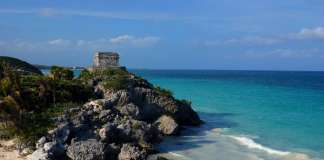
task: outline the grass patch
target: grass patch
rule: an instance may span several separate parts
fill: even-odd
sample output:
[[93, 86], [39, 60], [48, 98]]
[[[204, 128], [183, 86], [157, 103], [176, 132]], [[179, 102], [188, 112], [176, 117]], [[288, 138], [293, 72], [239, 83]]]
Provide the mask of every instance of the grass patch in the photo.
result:
[[108, 89], [119, 90], [123, 89], [127, 89], [128, 84], [128, 80], [127, 77], [123, 76], [113, 76], [115, 77], [111, 77], [111, 79], [106, 79], [108, 80], [103, 81], [103, 84], [104, 88]]

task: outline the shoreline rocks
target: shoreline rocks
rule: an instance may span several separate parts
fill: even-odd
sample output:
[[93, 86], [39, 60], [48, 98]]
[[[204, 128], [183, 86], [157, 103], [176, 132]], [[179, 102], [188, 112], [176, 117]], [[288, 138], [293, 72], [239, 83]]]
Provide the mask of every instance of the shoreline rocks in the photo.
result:
[[106, 159], [113, 160], [142, 160], [153, 154], [159, 152], [153, 147], [163, 139], [163, 136], [170, 136], [179, 135], [183, 125], [197, 126], [202, 123], [197, 113], [189, 106], [191, 105], [178, 100], [171, 96], [161, 95], [155, 91], [151, 84], [144, 80], [139, 80], [134, 76], [130, 76], [127, 88], [118, 90], [105, 89], [99, 81], [92, 87], [103, 96], [95, 100], [89, 102], [78, 108], [71, 108], [63, 115], [57, 118], [57, 128], [52, 130], [37, 142], [36, 149], [29, 157], [30, 160], [49, 160], [56, 159], [89, 160], [102, 160]]

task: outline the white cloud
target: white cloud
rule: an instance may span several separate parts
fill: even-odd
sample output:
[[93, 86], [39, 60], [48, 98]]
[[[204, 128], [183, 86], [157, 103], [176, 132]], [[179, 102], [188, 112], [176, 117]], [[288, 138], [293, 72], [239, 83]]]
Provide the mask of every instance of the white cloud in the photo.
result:
[[112, 38], [109, 39], [109, 42], [113, 44], [129, 44], [133, 46], [142, 47], [149, 46], [154, 44], [158, 42], [160, 39], [161, 38], [152, 36], [142, 37], [136, 37], [128, 35], [123, 35], [119, 36]]
[[269, 51], [264, 51], [266, 52], [251, 50], [247, 51], [244, 55], [245, 57], [254, 58], [290, 58], [288, 59], [295, 58], [323, 58], [324, 56], [324, 52], [316, 48], [312, 48], [314, 49], [277, 49]]
[[[47, 17], [56, 16], [80, 16], [95, 17], [113, 19], [137, 20], [168, 20], [179, 19], [174, 15], [169, 15], [169, 13], [158, 13], [152, 12], [154, 13], [140, 12], [115, 12], [101, 11], [81, 10], [59, 9], [50, 8], [28, 9], [1, 9], [0, 7], [0, 13], [7, 14], [30, 14], [43, 16]], [[186, 19], [182, 17], [181, 17], [181, 19]]]
[[204, 44], [207, 46], [213, 46], [234, 45], [272, 45], [281, 43], [289, 41], [295, 41], [308, 39], [315, 40], [315, 39], [319, 40], [324, 39], [324, 27], [317, 27], [315, 28], [306, 28], [302, 29], [298, 32], [279, 36], [250, 36], [239, 38], [234, 38], [222, 40], [216, 40], [206, 41]]
[[66, 40], [61, 38], [57, 39], [56, 39], [48, 41], [48, 44], [52, 45], [56, 45], [67, 46], [71, 44], [71, 41], [70, 40]]
[[236, 38], [229, 39], [222, 41], [218, 40], [214, 41], [207, 41], [206, 40], [205, 45], [209, 46], [220, 45], [271, 45], [279, 43], [280, 43], [284, 40], [278, 38], [270, 37], [269, 37], [251, 36], [250, 37]]
[[133, 36], [125, 35], [120, 35], [122, 36], [118, 36], [110, 39], [110, 42], [113, 43], [124, 43], [134, 39], [134, 37]]
[[318, 27], [314, 28], [306, 28], [302, 29], [299, 33], [295, 34], [296, 39], [297, 38], [306, 39], [324, 39], [324, 27]]
[[142, 37], [137, 37], [129, 35], [122, 35], [117, 37], [107, 38], [101, 38], [94, 40], [72, 40], [60, 38], [46, 41], [27, 41], [19, 39], [12, 41], [0, 41], [0, 50], [4, 50], [27, 51], [42, 51], [46, 52], [50, 50], [60, 51], [65, 50], [78, 50], [76, 49], [85, 50], [109, 50], [119, 48], [141, 48], [154, 46], [160, 40], [159, 37], [150, 36]]

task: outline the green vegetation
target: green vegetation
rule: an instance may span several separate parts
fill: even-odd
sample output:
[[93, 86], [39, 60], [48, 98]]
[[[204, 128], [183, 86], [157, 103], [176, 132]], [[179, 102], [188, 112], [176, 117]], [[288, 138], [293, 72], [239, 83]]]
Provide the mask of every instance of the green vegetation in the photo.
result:
[[93, 76], [93, 74], [89, 71], [87, 69], [83, 69], [85, 70], [82, 70], [79, 76], [80, 79], [87, 80], [91, 79]]
[[26, 62], [15, 58], [4, 56], [0, 56], [0, 63], [2, 64], [6, 64], [13, 70], [15, 70], [25, 74], [31, 74], [42, 75], [42, 73], [39, 69], [32, 65]]
[[128, 81], [126, 77], [122, 76], [115, 76], [110, 79], [103, 81], [103, 84], [104, 88], [109, 89], [116, 90], [127, 89]]
[[72, 80], [74, 77], [74, 75], [73, 71], [70, 70], [66, 68], [56, 66], [52, 66], [50, 72], [50, 73], [53, 78], [53, 79], [58, 80]]
[[6, 138], [17, 137], [22, 143], [33, 144], [40, 136], [44, 135], [47, 131], [53, 127], [53, 123], [52, 118], [63, 114], [65, 109], [72, 107], [79, 106], [78, 104], [83, 103], [94, 97], [92, 86], [85, 85], [80, 79], [73, 79], [73, 71], [58, 67], [53, 67], [51, 71], [52, 75], [50, 77], [37, 74], [23, 74], [6, 63], [1, 63], [0, 68], [0, 138]]
[[103, 86], [107, 89], [118, 90], [123, 89], [127, 89], [130, 76], [132, 76], [133, 75], [124, 70], [115, 68], [117, 69], [106, 69], [102, 70], [102, 69], [92, 71], [92, 72], [85, 70], [81, 71], [80, 77], [78, 77], [82, 80], [97, 79], [101, 79], [99, 80], [103, 81]]
[[125, 70], [117, 68], [112, 68], [108, 69], [96, 69], [92, 71], [91, 72], [85, 69], [81, 71], [79, 79], [93, 79], [97, 78], [104, 79], [109, 79], [113, 77], [119, 76], [123, 76], [128, 77], [126, 76], [132, 75], [130, 73]]
[[171, 90], [162, 88], [160, 86], [156, 86], [155, 88], [154, 86], [154, 91], [158, 94], [162, 96], [169, 97], [173, 96], [173, 94]]

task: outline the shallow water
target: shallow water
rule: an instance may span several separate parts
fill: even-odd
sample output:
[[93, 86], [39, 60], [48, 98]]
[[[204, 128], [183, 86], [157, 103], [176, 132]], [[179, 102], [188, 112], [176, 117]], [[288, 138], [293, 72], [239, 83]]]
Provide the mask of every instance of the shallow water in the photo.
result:
[[[219, 159], [223, 160], [240, 159], [281, 159], [285, 160], [296, 159], [324, 159], [324, 72], [273, 72], [267, 71], [263, 72], [259, 71], [195, 71], [143, 70], [134, 70], [132, 71], [146, 78], [150, 81], [157, 85], [171, 89], [177, 98], [184, 98], [192, 100], [194, 108], [206, 123], [203, 127], [189, 130], [183, 137], [166, 141], [159, 147], [166, 152], [174, 153], [176, 159]], [[214, 128], [221, 128], [221, 133], [215, 133]]]

